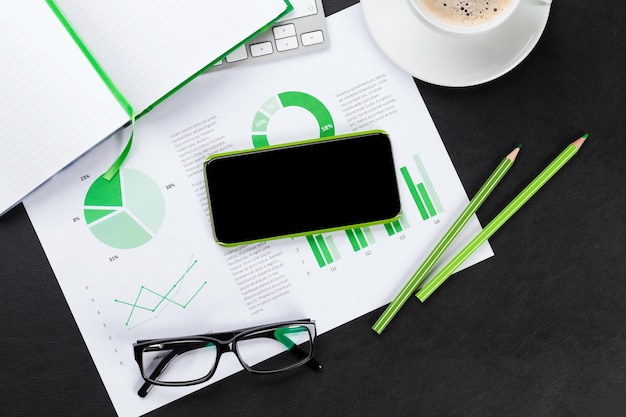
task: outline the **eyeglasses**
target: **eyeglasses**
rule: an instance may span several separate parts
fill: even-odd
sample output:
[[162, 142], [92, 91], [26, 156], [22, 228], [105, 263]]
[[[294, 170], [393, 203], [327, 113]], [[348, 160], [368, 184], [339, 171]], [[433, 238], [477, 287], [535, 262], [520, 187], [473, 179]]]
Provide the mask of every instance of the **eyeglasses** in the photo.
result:
[[233, 352], [245, 370], [255, 374], [268, 374], [290, 370], [305, 364], [317, 371], [321, 371], [322, 367], [313, 357], [314, 340], [316, 335], [316, 329], [314, 321], [306, 319], [248, 328], [230, 332], [215, 333], [164, 339], [141, 340], [133, 344], [135, 359], [145, 382], [138, 392], [139, 397], [145, 397], [153, 385], [166, 386], [185, 386], [203, 383], [210, 379], [216, 371], [222, 353]]

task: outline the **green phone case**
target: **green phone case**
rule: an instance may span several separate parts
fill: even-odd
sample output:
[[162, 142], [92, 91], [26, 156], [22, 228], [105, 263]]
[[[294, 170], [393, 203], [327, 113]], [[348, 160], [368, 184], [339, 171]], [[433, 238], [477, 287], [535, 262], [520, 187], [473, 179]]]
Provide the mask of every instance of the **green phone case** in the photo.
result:
[[[213, 222], [213, 216], [211, 212], [211, 204], [208, 187], [206, 164], [208, 164], [211, 160], [227, 156], [253, 153], [305, 144], [310, 143], [323, 142], [361, 136], [371, 134], [383, 134], [389, 137], [388, 132], [381, 130], [370, 130], [365, 131], [322, 138], [318, 138], [267, 146], [260, 148], [249, 149], [245, 150], [224, 152], [211, 155], [205, 160], [203, 170], [204, 179], [211, 222]], [[230, 243], [221, 242], [213, 232], [214, 238], [219, 245], [230, 247], [285, 238], [299, 237], [308, 235], [332, 232], [375, 225], [384, 224], [398, 220], [403, 215], [401, 211], [391, 218], [374, 221], [370, 222], [353, 224], [346, 226], [330, 228], [287, 234], [260, 239]]]

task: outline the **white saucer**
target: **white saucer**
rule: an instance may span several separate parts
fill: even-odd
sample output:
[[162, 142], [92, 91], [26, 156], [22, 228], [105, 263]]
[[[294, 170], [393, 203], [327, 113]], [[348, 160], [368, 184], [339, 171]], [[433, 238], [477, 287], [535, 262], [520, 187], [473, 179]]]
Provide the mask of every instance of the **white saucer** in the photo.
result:
[[391, 61], [416, 78], [432, 84], [451, 87], [464, 87], [485, 83], [505, 74], [527, 57], [537, 43], [546, 26], [551, 6], [537, 1], [523, 0], [510, 18], [500, 26], [487, 33], [469, 38], [460, 38], [441, 34], [424, 25], [414, 13], [408, 0], [360, 0], [366, 24], [374, 40]]

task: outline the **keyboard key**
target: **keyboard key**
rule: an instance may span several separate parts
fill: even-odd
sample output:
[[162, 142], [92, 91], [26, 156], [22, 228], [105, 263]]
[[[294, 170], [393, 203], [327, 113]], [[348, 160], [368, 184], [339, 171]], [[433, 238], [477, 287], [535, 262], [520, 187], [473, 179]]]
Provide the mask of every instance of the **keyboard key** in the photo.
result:
[[273, 53], [273, 48], [272, 43], [268, 41], [269, 42], [265, 42], [253, 44], [250, 45], [250, 52], [252, 56], [252, 57], [256, 57], [266, 55]]
[[230, 63], [247, 59], [248, 57], [245, 45], [242, 45], [227, 56], [226, 57], [226, 61]]
[[294, 24], [288, 24], [286, 25], [282, 25], [274, 27], [273, 30], [274, 38], [277, 39], [281, 39], [289, 37], [292, 37], [296, 35], [296, 31], [295, 26]]
[[297, 36], [293, 36], [291, 37], [279, 39], [276, 40], [276, 47], [279, 52], [295, 49], [298, 47]]
[[303, 47], [304, 46], [308, 46], [321, 43], [324, 41], [324, 37], [323, 32], [318, 30], [319, 31], [314, 31], [306, 33], [301, 34], [301, 39]]

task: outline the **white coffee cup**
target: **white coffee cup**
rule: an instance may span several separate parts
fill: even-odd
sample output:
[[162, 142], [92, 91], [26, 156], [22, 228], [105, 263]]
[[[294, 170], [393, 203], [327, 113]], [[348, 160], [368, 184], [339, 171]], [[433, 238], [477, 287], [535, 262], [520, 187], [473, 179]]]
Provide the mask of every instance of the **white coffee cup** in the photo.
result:
[[419, 18], [434, 30], [444, 34], [463, 37], [481, 34], [490, 31], [505, 22], [515, 11], [521, 2], [528, 1], [550, 4], [552, 0], [406, 0]]

